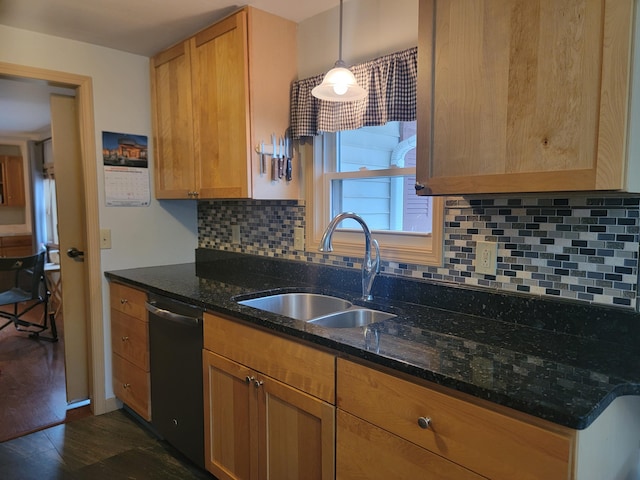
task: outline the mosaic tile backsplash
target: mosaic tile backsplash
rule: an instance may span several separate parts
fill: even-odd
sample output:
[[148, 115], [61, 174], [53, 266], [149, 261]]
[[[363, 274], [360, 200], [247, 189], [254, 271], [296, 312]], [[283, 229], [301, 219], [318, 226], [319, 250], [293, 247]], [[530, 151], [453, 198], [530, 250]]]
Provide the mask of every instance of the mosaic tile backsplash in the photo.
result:
[[[562, 197], [484, 198], [448, 197], [445, 205], [444, 260], [442, 267], [386, 262], [382, 262], [382, 271], [387, 274], [465, 284], [488, 289], [551, 297], [557, 297], [637, 309], [638, 259], [640, 227], [640, 197], [583, 196]], [[295, 201], [225, 201], [198, 201], [199, 247], [356, 268], [360, 268], [362, 259], [293, 250], [293, 228], [305, 226], [305, 206]], [[498, 265], [496, 275], [476, 274], [474, 264], [477, 241], [497, 242], [498, 246]], [[233, 225], [240, 227], [241, 246], [233, 243]]]

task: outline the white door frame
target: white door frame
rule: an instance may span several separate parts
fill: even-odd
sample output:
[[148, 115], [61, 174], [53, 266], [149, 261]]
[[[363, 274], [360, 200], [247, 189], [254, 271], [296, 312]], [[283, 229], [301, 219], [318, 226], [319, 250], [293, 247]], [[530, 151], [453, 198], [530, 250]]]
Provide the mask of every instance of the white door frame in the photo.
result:
[[97, 415], [107, 412], [105, 370], [105, 360], [103, 325], [102, 283], [99, 230], [99, 212], [97, 188], [97, 169], [92, 81], [91, 77], [0, 62], [0, 75], [12, 77], [43, 80], [52, 85], [76, 89], [79, 109], [80, 148], [83, 166], [83, 179], [85, 194], [86, 243], [84, 259], [87, 267], [88, 283], [87, 287], [88, 347], [89, 392], [92, 412]]

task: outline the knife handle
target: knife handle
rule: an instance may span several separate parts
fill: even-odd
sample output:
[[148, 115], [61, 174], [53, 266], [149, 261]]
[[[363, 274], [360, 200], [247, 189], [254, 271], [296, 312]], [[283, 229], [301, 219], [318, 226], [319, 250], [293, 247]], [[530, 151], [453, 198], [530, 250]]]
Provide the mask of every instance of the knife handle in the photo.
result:
[[289, 157], [287, 157], [286, 166], [286, 171], [285, 175], [286, 181], [291, 181], [292, 179], [292, 159]]

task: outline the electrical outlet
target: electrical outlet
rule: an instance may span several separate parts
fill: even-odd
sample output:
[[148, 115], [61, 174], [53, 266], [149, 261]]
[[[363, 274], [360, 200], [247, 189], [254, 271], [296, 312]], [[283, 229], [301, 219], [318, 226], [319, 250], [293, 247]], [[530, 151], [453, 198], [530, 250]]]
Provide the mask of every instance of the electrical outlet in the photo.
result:
[[103, 249], [111, 249], [111, 230], [109, 229], [101, 229], [100, 232], [100, 248]]
[[475, 269], [476, 273], [491, 275], [496, 275], [497, 265], [497, 243], [493, 242], [477, 242], [476, 247], [476, 252]]
[[238, 225], [232, 225], [232, 243], [238, 245], [242, 244], [241, 243], [240, 236], [240, 226]]
[[294, 250], [300, 251], [304, 251], [304, 228], [302, 227], [294, 227]]

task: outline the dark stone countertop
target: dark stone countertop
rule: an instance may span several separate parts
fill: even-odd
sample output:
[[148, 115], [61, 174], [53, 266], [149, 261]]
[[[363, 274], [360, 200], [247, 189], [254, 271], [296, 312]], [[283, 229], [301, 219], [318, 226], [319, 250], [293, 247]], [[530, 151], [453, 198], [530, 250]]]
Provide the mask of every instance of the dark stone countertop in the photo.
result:
[[[347, 354], [575, 429], [585, 429], [618, 395], [640, 395], [640, 315], [621, 309], [585, 305], [574, 302], [551, 301], [537, 297], [501, 294], [416, 280], [379, 275], [375, 282], [372, 303], [360, 300], [360, 271], [270, 258], [199, 249], [196, 253], [196, 263], [120, 270], [106, 273], [108, 278], [203, 307], [209, 311], [225, 314]], [[373, 325], [380, 342], [376, 345], [375, 334], [364, 335], [364, 329], [329, 329], [238, 304], [237, 300], [260, 296], [267, 292], [276, 293], [293, 291], [317, 292], [342, 297], [356, 304], [394, 313], [398, 317]]]

